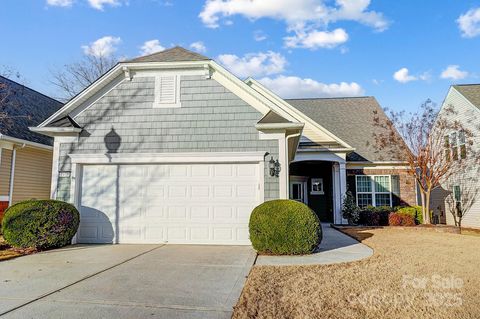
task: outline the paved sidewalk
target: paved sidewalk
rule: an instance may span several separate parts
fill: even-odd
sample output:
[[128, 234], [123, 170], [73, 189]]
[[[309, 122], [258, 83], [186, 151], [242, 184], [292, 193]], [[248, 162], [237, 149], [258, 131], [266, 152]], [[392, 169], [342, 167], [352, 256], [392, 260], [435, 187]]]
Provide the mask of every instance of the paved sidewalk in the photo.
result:
[[303, 265], [326, 264], [331, 264], [354, 261], [370, 257], [373, 253], [373, 249], [334, 229], [328, 224], [322, 224], [323, 238], [317, 252], [310, 255], [292, 256], [273, 256], [259, 255], [257, 258], [256, 265]]

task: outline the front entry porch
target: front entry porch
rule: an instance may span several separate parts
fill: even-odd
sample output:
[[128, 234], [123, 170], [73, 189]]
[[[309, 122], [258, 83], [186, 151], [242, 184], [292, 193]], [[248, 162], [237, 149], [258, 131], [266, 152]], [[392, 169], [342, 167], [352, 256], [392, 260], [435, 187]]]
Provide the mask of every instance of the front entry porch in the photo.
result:
[[289, 198], [303, 203], [309, 206], [318, 216], [321, 222], [326, 223], [342, 224], [343, 220], [341, 213], [341, 205], [346, 186], [346, 179], [345, 164], [331, 161], [308, 160], [302, 161], [295, 161], [290, 164], [289, 169]]
[[322, 222], [331, 223], [334, 221], [333, 206], [333, 194], [332, 171], [332, 162], [316, 161], [306, 161], [304, 162], [295, 162], [290, 165], [290, 198], [304, 203], [310, 207], [318, 216]]

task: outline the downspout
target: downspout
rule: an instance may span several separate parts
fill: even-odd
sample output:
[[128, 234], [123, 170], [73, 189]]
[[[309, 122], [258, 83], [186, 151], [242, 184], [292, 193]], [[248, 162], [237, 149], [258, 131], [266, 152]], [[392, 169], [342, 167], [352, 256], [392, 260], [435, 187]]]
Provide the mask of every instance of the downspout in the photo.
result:
[[[13, 197], [14, 183], [15, 172], [16, 152], [17, 148], [15, 144], [13, 147], [12, 153], [11, 166], [10, 178], [9, 193], [9, 206], [13, 205], [12, 204]], [[25, 143], [19, 148], [22, 149], [24, 148], [26, 144]]]
[[286, 139], [285, 140], [286, 146], [285, 144], [286, 153], [285, 151], [286, 160], [285, 158], [286, 168], [286, 178], [287, 200], [289, 196], [289, 145], [288, 143], [290, 138], [297, 137], [301, 135], [301, 132], [290, 135], [287, 135]]

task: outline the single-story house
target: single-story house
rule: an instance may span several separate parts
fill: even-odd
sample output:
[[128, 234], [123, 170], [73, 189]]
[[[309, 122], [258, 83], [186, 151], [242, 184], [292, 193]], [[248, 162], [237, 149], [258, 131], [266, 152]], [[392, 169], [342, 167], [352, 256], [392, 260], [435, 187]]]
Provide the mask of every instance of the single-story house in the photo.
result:
[[385, 117], [374, 97], [284, 100], [253, 79], [240, 80], [212, 59], [179, 47], [121, 62], [70, 101], [61, 109], [32, 130], [54, 137], [53, 197], [74, 203], [81, 211], [81, 223], [74, 241], [84, 243], [152, 243], [249, 244], [248, 229], [249, 216], [254, 207], [267, 200], [290, 198], [304, 202], [315, 210], [323, 222], [344, 223], [341, 212], [342, 199], [348, 186], [356, 197], [359, 205], [410, 205], [416, 202], [414, 182], [406, 173], [403, 158], [387, 156], [375, 149], [372, 136], [376, 128], [373, 123], [374, 111]]
[[461, 123], [463, 129], [469, 131], [468, 136], [460, 130], [451, 131], [445, 138], [445, 153], [450, 155], [451, 160], [462, 162], [461, 170], [443, 179], [441, 185], [432, 191], [431, 205], [436, 221], [450, 225], [463, 226], [463, 227], [480, 228], [480, 166], [478, 162], [480, 139], [480, 84], [451, 85], [440, 111], [441, 118], [448, 118], [448, 121]]
[[25, 200], [34, 198], [39, 199], [50, 199], [53, 146], [53, 138], [30, 131], [29, 127], [39, 124], [52, 114], [60, 109], [63, 104], [49, 97], [0, 75], [0, 201], [0, 220], [4, 210], [10, 205]]

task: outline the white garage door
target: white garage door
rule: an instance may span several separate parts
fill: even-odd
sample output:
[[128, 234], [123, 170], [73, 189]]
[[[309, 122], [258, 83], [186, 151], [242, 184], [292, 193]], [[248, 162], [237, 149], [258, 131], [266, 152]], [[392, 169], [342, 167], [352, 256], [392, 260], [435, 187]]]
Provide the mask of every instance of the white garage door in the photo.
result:
[[253, 208], [260, 203], [260, 168], [258, 164], [210, 164], [146, 165], [83, 165], [79, 200], [81, 217], [77, 240], [80, 243], [158, 243], [237, 244], [250, 244], [248, 237], [248, 223], [250, 214]]

